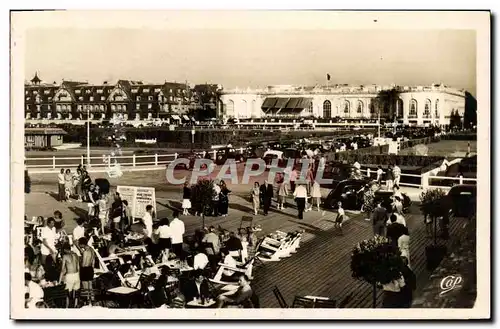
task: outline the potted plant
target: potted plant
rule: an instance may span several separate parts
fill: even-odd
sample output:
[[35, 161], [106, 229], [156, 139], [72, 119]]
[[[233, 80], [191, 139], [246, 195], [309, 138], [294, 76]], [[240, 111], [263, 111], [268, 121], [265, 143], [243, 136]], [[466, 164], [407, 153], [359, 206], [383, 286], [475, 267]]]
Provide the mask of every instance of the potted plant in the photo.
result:
[[213, 180], [204, 178], [206, 179], [199, 179], [197, 183], [192, 187], [192, 192], [191, 201], [194, 211], [202, 216], [202, 227], [205, 227], [205, 216], [210, 213], [214, 190], [213, 191], [214, 182]]
[[445, 192], [440, 189], [430, 189], [421, 193], [420, 198], [421, 203], [420, 206], [421, 211], [424, 217], [424, 221], [427, 227], [428, 233], [431, 233], [433, 244], [426, 247], [426, 251], [427, 269], [430, 271], [434, 270], [439, 264], [446, 254], [447, 250], [446, 246], [438, 243], [437, 224], [438, 220], [441, 220], [442, 237], [447, 238], [448, 234], [447, 226], [448, 216], [448, 208], [446, 204]]
[[389, 292], [389, 287], [398, 283], [402, 277], [401, 269], [405, 266], [399, 248], [393, 244], [385, 237], [377, 235], [370, 239], [363, 240], [354, 247], [351, 257], [351, 265], [352, 276], [357, 279], [370, 283], [373, 289], [373, 308], [376, 307], [377, 286], [385, 290]]

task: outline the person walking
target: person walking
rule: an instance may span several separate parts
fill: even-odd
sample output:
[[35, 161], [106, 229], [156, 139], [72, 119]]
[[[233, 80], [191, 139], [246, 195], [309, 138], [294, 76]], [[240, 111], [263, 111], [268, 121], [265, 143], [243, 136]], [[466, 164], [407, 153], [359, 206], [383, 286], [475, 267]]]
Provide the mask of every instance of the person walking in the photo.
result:
[[61, 167], [60, 172], [58, 175], [58, 201], [62, 202], [66, 201], [65, 184], [65, 172], [63, 167], [62, 169]]
[[284, 179], [283, 177], [282, 179], [280, 179], [278, 187], [278, 198], [277, 196], [278, 209], [283, 210], [284, 208], [286, 196], [288, 195], [288, 188]]
[[105, 226], [107, 225], [109, 212], [108, 211], [108, 207], [107, 198], [105, 194], [101, 194], [99, 199], [97, 203], [98, 211], [98, 218], [101, 226], [102, 234], [105, 234]]
[[221, 189], [218, 183], [219, 182], [214, 182], [213, 186], [212, 205], [213, 216], [216, 217], [218, 217], [219, 213], [219, 201]]
[[185, 182], [183, 189], [183, 202], [182, 200], [183, 215], [189, 215], [189, 211], [191, 207], [191, 188], [188, 183], [189, 182]]
[[342, 202], [338, 202], [337, 217], [336, 217], [334, 226], [335, 228], [340, 230], [340, 235], [344, 235], [343, 234], [342, 226], [345, 219], [345, 212], [343, 208], [342, 207]]
[[274, 188], [266, 179], [264, 183], [264, 184], [260, 186], [260, 188], [263, 204], [263, 210], [264, 216], [267, 216], [269, 210], [271, 205], [272, 199], [274, 195]]
[[385, 178], [386, 182], [386, 188], [388, 191], [392, 191], [393, 188], [394, 178], [392, 165], [389, 165], [388, 170], [387, 170]]
[[305, 208], [307, 196], [307, 189], [305, 185], [301, 181], [299, 185], [299, 183], [296, 184], [295, 190], [293, 193], [297, 205], [298, 213], [298, 219], [303, 219], [303, 215]]
[[219, 200], [219, 210], [220, 214], [224, 217], [227, 217], [228, 213], [229, 201], [229, 195], [231, 191], [227, 188], [226, 184], [223, 180], [220, 184], [221, 186], [221, 190]]
[[393, 168], [394, 184], [394, 186], [398, 188], [399, 190], [400, 185], [401, 173], [401, 169], [395, 164]]
[[381, 186], [382, 182], [383, 174], [384, 174], [383, 170], [381, 166], [378, 166], [377, 173], [376, 171], [377, 175], [377, 176], [376, 180], [379, 186]]
[[372, 219], [372, 223], [374, 235], [379, 235], [384, 236], [385, 234], [385, 226], [388, 219], [388, 216], [387, 211], [381, 204], [382, 200], [378, 200], [375, 202], [376, 206], [377, 207], [373, 210], [371, 221]]
[[257, 181], [256, 183], [255, 181], [254, 186], [251, 191], [251, 197], [254, 211], [254, 215], [258, 215], [258, 211], [260, 207], [260, 185]]
[[313, 207], [315, 203], [316, 207], [317, 205], [317, 211], [320, 211], [321, 197], [321, 190], [320, 185], [315, 179], [314, 182], [312, 186], [311, 195], [312, 200], [311, 203]]

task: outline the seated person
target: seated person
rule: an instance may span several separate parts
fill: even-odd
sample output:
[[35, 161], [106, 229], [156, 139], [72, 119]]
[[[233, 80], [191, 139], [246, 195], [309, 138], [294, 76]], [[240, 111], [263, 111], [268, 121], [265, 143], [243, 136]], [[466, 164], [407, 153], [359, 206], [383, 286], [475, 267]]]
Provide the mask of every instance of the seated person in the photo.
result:
[[193, 277], [187, 284], [185, 289], [185, 293], [186, 301], [189, 302], [195, 299], [195, 298], [199, 300], [203, 298], [210, 298], [210, 292], [208, 283], [201, 270], [196, 270]]
[[111, 237], [111, 240], [108, 246], [108, 255], [110, 256], [114, 255], [123, 251], [123, 241], [117, 233], [113, 233]]
[[251, 298], [253, 294], [252, 288], [251, 288], [248, 277], [244, 274], [240, 273], [238, 275], [238, 282], [239, 288], [234, 293], [224, 294], [220, 295], [217, 299], [217, 308], [222, 308], [226, 306], [232, 305], [237, 306], [244, 306]]
[[202, 248], [200, 248], [200, 249], [193, 259], [193, 266], [194, 270], [201, 269], [199, 270], [204, 270], [209, 263], [209, 259], [208, 259], [207, 255], [204, 254]]
[[243, 247], [241, 241], [236, 235], [234, 232], [230, 232], [228, 240], [225, 243], [226, 248], [229, 252], [232, 255], [236, 257], [240, 257]]
[[153, 263], [150, 257], [144, 257], [143, 260], [143, 266], [142, 264], [143, 273], [148, 276], [152, 274], [155, 274], [156, 277], [159, 277], [161, 274], [159, 269], [154, 262]]
[[25, 308], [37, 308], [37, 304], [43, 301], [44, 296], [44, 292], [42, 288], [36, 283], [32, 281], [32, 277], [30, 273], [25, 273]]
[[[234, 268], [237, 268], [238, 263], [230, 253], [226, 250], [221, 250], [221, 254], [222, 254], [224, 260], [224, 264]], [[224, 268], [221, 279], [224, 281], [236, 281], [238, 278], [239, 273], [229, 269], [225, 268]]]

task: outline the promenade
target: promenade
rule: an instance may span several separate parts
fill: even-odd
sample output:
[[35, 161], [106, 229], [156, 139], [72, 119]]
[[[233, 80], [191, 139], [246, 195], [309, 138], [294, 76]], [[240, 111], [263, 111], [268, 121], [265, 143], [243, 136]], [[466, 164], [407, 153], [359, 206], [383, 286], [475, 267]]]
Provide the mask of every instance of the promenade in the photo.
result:
[[[279, 306], [272, 292], [273, 287], [278, 286], [286, 301], [291, 305], [295, 295], [313, 295], [330, 297], [339, 300], [348, 295], [353, 295], [347, 307], [354, 308], [366, 308], [372, 305], [372, 289], [369, 284], [352, 279], [350, 269], [350, 253], [355, 244], [373, 235], [370, 222], [364, 220], [363, 215], [348, 211], [349, 220], [344, 224], [344, 236], [339, 236], [333, 227], [336, 213], [331, 211], [313, 211], [305, 213], [304, 220], [297, 220], [294, 204], [289, 200], [289, 206], [281, 211], [272, 209], [268, 216], [253, 216], [255, 225], [261, 225], [263, 231], [258, 233], [259, 238], [278, 229], [284, 231], [304, 230], [301, 246], [296, 254], [279, 262], [272, 263], [256, 264], [253, 285], [260, 297], [262, 308], [274, 308]], [[25, 202], [26, 216], [51, 216], [54, 210], [60, 210], [66, 222], [67, 230], [70, 233], [75, 225], [75, 219], [86, 212], [86, 205], [75, 201], [71, 203], [59, 203], [54, 197], [56, 190], [55, 184], [47, 185], [38, 185], [34, 182], [33, 193], [26, 195]], [[425, 247], [432, 241], [425, 237], [425, 228], [418, 208], [415, 204], [406, 218], [410, 233], [411, 264], [417, 276], [417, 297], [420, 288], [424, 287], [431, 274], [425, 269]], [[229, 216], [216, 218], [206, 217], [205, 225], [220, 226], [228, 230], [236, 230], [240, 225], [242, 215], [251, 215], [251, 205], [244, 192], [248, 186], [243, 186], [230, 197]], [[157, 210], [159, 218], [171, 216], [172, 210], [181, 207], [179, 186], [157, 190]], [[197, 229], [202, 228], [202, 217], [182, 216], [186, 229], [186, 234], [192, 234]], [[465, 222], [458, 219], [451, 223], [450, 232], [452, 238], [446, 243], [450, 246], [455, 237], [461, 236]], [[378, 292], [377, 306], [381, 305], [381, 292]], [[126, 181], [120, 184], [126, 185]]]

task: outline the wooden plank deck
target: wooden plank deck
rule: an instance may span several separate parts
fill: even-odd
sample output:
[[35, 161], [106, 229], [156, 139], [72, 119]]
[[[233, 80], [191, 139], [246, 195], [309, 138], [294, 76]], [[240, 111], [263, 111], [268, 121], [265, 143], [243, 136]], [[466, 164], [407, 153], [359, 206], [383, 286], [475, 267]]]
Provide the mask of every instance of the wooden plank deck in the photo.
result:
[[[348, 213], [350, 220], [344, 224], [343, 237], [334, 228], [335, 211], [313, 211], [305, 213], [304, 220], [300, 221], [296, 217], [296, 210], [292, 205], [284, 210], [272, 210], [268, 216], [259, 215], [254, 217], [254, 225], [261, 225], [262, 229], [258, 236], [263, 236], [278, 229], [286, 232], [301, 229], [305, 230], [297, 254], [277, 262], [267, 262], [263, 264], [257, 264], [254, 270], [254, 280], [252, 284], [260, 298], [262, 308], [276, 308], [280, 306], [271, 290], [277, 285], [285, 299], [291, 305], [295, 295], [313, 295], [329, 297], [339, 300], [352, 293], [352, 298], [348, 308], [372, 308], [372, 287], [368, 284], [351, 278], [350, 261], [351, 250], [357, 242], [373, 236], [371, 223], [365, 220], [362, 214]], [[410, 234], [411, 265], [417, 277], [417, 297], [430, 275], [426, 268], [425, 247], [433, 242], [426, 236], [424, 223], [417, 207], [415, 205], [406, 219]], [[230, 205], [229, 216], [216, 218], [206, 217], [205, 225], [221, 226], [226, 229], [234, 231], [239, 227], [241, 216], [251, 214], [251, 207], [248, 201], [238, 196], [232, 196]], [[450, 249], [453, 238], [462, 234], [465, 220], [458, 219], [450, 224], [450, 239], [445, 243]], [[202, 226], [200, 217], [187, 216], [183, 217], [186, 227], [186, 232], [191, 233]], [[164, 203], [158, 202], [173, 208], [180, 206], [175, 202], [168, 201]], [[378, 291], [377, 306], [380, 307], [382, 302], [382, 292]]]

